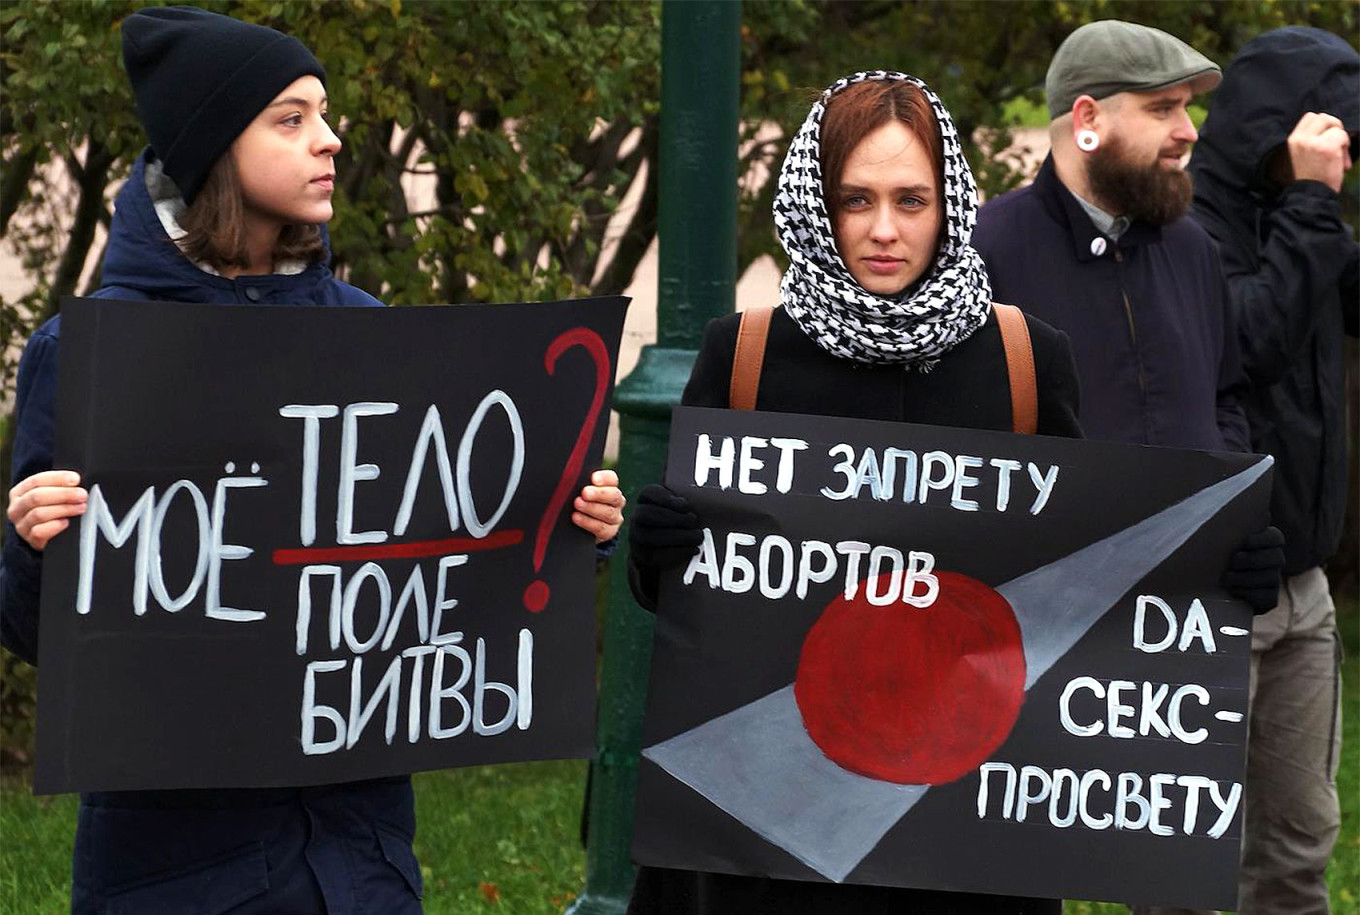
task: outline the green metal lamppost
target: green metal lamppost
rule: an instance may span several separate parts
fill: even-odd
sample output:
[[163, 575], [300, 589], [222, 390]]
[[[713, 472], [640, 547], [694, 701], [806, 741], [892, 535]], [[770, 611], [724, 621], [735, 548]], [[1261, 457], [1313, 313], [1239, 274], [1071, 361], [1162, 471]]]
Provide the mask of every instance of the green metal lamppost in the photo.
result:
[[[613, 402], [620, 415], [619, 473], [630, 502], [643, 485], [660, 479], [666, 452], [671, 407], [678, 402], [708, 319], [733, 312], [736, 274], [736, 183], [740, 58], [740, 3], [735, 0], [666, 0], [662, 7], [662, 100], [659, 163], [659, 275], [657, 344], [644, 348], [636, 369], [618, 387]], [[626, 581], [626, 543], [612, 560], [598, 719], [597, 750], [592, 766], [588, 811], [587, 876], [584, 891], [568, 911], [573, 915], [616, 915], [625, 911], [635, 873], [629, 858], [633, 807], [654, 620], [632, 600]]]

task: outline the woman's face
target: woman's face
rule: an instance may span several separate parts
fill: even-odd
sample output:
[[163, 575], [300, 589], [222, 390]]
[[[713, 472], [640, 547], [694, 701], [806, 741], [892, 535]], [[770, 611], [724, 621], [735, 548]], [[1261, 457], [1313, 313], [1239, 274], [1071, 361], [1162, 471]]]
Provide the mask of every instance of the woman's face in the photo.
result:
[[327, 103], [324, 85], [314, 76], [303, 76], [284, 89], [234, 141], [232, 149], [244, 194], [247, 218], [278, 225], [323, 223], [331, 218], [335, 180], [334, 155], [341, 149], [341, 142], [326, 121]]
[[887, 296], [899, 293], [918, 279], [932, 263], [942, 223], [940, 196], [931, 155], [915, 134], [899, 121], [891, 121], [868, 134], [847, 156], [837, 200], [832, 200], [837, 248], [852, 276], [867, 292]]

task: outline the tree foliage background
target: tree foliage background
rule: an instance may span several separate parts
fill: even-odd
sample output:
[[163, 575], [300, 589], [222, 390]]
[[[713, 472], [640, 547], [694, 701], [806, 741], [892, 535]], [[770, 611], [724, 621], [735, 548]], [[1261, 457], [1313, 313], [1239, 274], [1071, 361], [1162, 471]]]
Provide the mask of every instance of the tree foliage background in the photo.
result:
[[[598, 0], [415, 2], [411, 0], [234, 0], [198, 5], [295, 34], [325, 63], [334, 122], [343, 140], [331, 240], [337, 273], [393, 304], [529, 300], [623, 291], [656, 234], [660, 55], [660, 4]], [[1020, 183], [1019, 162], [1004, 155], [1017, 110], [1042, 104], [1042, 79], [1053, 50], [1075, 27], [1098, 18], [1123, 18], [1166, 29], [1224, 65], [1247, 40], [1272, 27], [1311, 23], [1357, 42], [1358, 5], [1347, 0], [1090, 0], [859, 0], [750, 0], [743, 6], [741, 175], [739, 269], [766, 253], [784, 263], [773, 233], [770, 206], [783, 145], [820, 89], [848, 71], [877, 67], [907, 70], [929, 81], [951, 108], [984, 192], [990, 195]], [[119, 22], [142, 4], [121, 0], [10, 0], [0, 7], [0, 242], [21, 258], [34, 287], [23, 295], [0, 289], [0, 382], [10, 391], [20, 345], [34, 326], [55, 312], [61, 296], [98, 287], [98, 272], [80, 289], [83, 266], [99, 257], [96, 227], [109, 224], [113, 194], [145, 142], [120, 60]], [[7, 654], [0, 711], [11, 734], [31, 718], [31, 683]], [[11, 420], [0, 444], [0, 479], [9, 480]], [[415, 177], [433, 185], [432, 202], [419, 202], [410, 190]], [[1354, 518], [1344, 556], [1354, 581]], [[630, 187], [637, 202], [619, 210]]]

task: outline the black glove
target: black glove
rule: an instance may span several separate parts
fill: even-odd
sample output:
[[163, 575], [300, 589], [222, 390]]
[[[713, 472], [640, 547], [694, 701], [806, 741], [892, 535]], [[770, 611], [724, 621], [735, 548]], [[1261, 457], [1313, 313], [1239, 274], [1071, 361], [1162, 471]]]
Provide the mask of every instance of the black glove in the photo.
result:
[[1223, 580], [1224, 587], [1234, 596], [1246, 602], [1256, 616], [1273, 609], [1278, 603], [1284, 557], [1283, 550], [1284, 538], [1280, 530], [1273, 526], [1269, 526], [1249, 536], [1232, 556]]
[[698, 516], [690, 510], [687, 501], [661, 484], [650, 484], [639, 492], [629, 526], [629, 543], [632, 560], [639, 566], [657, 569], [687, 561], [702, 541], [701, 525]]

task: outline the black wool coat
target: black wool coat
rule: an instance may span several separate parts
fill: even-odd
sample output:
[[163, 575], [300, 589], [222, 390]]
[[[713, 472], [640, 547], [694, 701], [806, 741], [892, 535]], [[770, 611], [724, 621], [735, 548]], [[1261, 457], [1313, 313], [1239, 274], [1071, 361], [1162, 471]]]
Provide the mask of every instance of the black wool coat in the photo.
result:
[[[908, 371], [899, 366], [867, 366], [833, 357], [819, 348], [782, 308], [774, 310], [756, 402], [758, 410], [837, 416], [1005, 431], [1012, 430], [1010, 394], [1003, 344], [994, 318], [945, 355], [931, 372]], [[1061, 901], [882, 887], [803, 882], [642, 866], [630, 904], [629, 915], [925, 915], [1061, 915]], [[1066, 335], [1026, 315], [1035, 358], [1039, 434], [1081, 438], [1076, 370]], [[727, 408], [740, 314], [711, 321], [681, 401], [684, 405]], [[654, 609], [658, 568], [630, 568], [635, 597], [646, 607]]]

